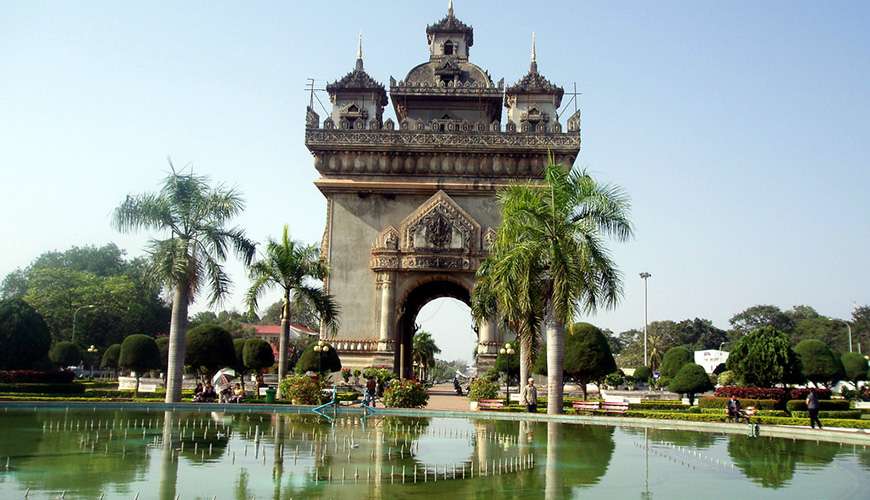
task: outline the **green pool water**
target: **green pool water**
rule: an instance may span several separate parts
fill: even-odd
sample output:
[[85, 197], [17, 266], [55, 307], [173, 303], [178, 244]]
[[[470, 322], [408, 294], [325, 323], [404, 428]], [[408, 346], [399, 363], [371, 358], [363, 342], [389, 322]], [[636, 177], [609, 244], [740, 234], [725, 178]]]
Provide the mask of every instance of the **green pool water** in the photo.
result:
[[463, 498], [662, 498], [744, 499], [767, 498], [811, 499], [870, 498], [870, 451], [866, 447], [809, 441], [639, 428], [478, 419], [340, 415], [332, 421], [315, 415], [258, 413], [154, 412], [119, 410], [11, 409], [0, 410], [0, 498], [90, 498], [190, 499], [391, 498], [434, 498], [456, 500]]

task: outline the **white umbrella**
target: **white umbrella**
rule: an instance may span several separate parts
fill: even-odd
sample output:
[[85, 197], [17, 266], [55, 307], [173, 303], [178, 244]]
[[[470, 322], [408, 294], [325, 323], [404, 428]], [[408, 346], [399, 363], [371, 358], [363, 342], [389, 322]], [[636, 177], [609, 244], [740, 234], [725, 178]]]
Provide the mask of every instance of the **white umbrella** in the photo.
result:
[[212, 385], [218, 388], [218, 392], [219, 392], [227, 388], [230, 384], [230, 380], [237, 377], [237, 373], [231, 368], [224, 368], [219, 370], [212, 378]]

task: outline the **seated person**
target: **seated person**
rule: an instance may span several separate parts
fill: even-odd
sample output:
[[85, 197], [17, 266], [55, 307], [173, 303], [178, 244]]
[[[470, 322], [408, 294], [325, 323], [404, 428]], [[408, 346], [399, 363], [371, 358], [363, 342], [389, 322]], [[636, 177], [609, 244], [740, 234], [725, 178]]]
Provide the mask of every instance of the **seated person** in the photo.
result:
[[239, 383], [236, 383], [233, 390], [231, 398], [230, 397], [230, 402], [235, 403], [240, 403], [244, 397], [244, 391]]
[[214, 388], [211, 383], [207, 383], [201, 395], [201, 401], [205, 402], [209, 402], [213, 401], [217, 398], [217, 394]]
[[202, 395], [204, 390], [203, 386], [201, 382], [197, 382], [196, 386], [193, 393], [193, 402], [197, 402], [202, 400]]
[[744, 410], [739, 410], [739, 415], [736, 419], [738, 423], [742, 418], [746, 423], [750, 423], [750, 417], [754, 416], [757, 411], [755, 407], [748, 407]]
[[739, 421], [741, 409], [741, 405], [734, 395], [732, 395], [726, 404], [726, 411], [728, 418], [737, 421]]

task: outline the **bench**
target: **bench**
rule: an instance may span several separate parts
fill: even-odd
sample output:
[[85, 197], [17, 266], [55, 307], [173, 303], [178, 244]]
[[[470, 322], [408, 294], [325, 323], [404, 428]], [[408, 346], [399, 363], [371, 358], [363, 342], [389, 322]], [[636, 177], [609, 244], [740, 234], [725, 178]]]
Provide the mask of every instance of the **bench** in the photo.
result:
[[629, 403], [623, 402], [604, 402], [602, 405], [602, 409], [605, 413], [610, 414], [615, 414], [624, 415], [629, 408]]
[[592, 412], [600, 409], [600, 403], [597, 401], [575, 401], [572, 405], [576, 413], [583, 412]]
[[478, 401], [478, 406], [479, 410], [500, 410], [504, 408], [504, 401], [499, 399], [482, 399]]

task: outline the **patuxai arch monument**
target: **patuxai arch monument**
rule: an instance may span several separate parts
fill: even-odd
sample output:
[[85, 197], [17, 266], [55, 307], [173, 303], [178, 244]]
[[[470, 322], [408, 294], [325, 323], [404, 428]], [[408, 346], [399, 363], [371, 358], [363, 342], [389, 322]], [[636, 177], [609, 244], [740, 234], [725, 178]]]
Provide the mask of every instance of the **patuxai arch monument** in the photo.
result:
[[[507, 87], [469, 59], [474, 40], [473, 28], [456, 18], [451, 5], [445, 18], [425, 28], [429, 57], [398, 80], [390, 78], [389, 91], [365, 71], [361, 46], [353, 71], [326, 87], [333, 108], [323, 121], [309, 105], [306, 121], [305, 141], [320, 177], [314, 182], [327, 200], [327, 217], [321, 251], [331, 270], [325, 285], [341, 307], [341, 326], [332, 341], [346, 367], [389, 366], [407, 377], [411, 372], [411, 347], [416, 315], [429, 300], [448, 296], [469, 303], [477, 269], [488, 251], [501, 219], [495, 193], [508, 183], [540, 179], [549, 154], [564, 165], [572, 165], [580, 150], [580, 116], [576, 111], [562, 127], [557, 114], [564, 92], [538, 72], [533, 43], [530, 71], [517, 83]], [[491, 366], [503, 339], [494, 320], [477, 325], [478, 368]], [[384, 108], [391, 103], [398, 121], [384, 118]]]

